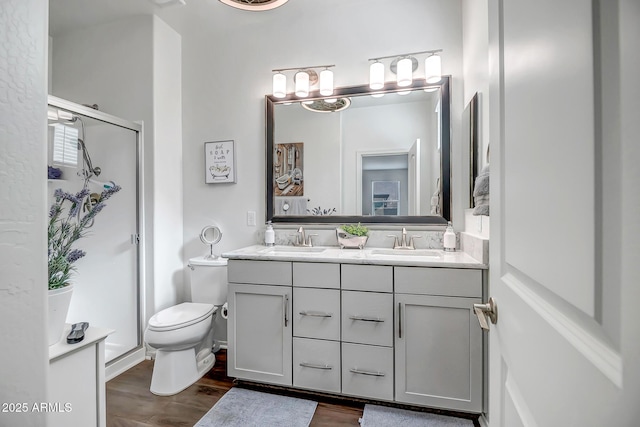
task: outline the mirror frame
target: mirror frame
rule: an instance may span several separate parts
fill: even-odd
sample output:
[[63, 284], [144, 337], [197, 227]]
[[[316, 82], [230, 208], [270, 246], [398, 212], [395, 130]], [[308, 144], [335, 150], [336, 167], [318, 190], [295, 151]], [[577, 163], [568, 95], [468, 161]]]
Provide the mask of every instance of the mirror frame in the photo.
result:
[[320, 96], [316, 90], [303, 100], [308, 100], [375, 94], [380, 93], [392, 93], [407, 90], [418, 90], [440, 86], [441, 100], [441, 184], [442, 216], [434, 215], [416, 216], [373, 216], [351, 215], [306, 215], [274, 216], [274, 175], [273, 166], [275, 130], [275, 105], [291, 102], [299, 102], [303, 99], [289, 93], [285, 98], [276, 98], [271, 95], [265, 95], [266, 110], [266, 220], [275, 223], [338, 224], [350, 223], [379, 224], [407, 224], [446, 225], [451, 219], [451, 114], [450, 76], [443, 76], [439, 82], [432, 84], [425, 83], [424, 79], [415, 80], [410, 86], [398, 88], [395, 82], [386, 82], [384, 87], [379, 90], [373, 90], [366, 85], [336, 88], [330, 97]]

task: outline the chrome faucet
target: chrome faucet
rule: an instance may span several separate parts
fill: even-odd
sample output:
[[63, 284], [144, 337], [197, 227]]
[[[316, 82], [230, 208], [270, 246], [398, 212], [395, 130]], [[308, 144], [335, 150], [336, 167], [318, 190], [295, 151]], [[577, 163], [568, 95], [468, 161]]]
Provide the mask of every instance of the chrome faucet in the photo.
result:
[[402, 235], [400, 243], [397, 236], [393, 235], [389, 235], [386, 237], [390, 237], [394, 238], [394, 242], [393, 249], [408, 249], [412, 250], [415, 249], [414, 244], [414, 238], [420, 238], [423, 236], [415, 235], [411, 236], [407, 242], [407, 231], [404, 226], [402, 229]]
[[312, 236], [317, 236], [317, 234], [309, 234], [308, 237], [305, 237], [305, 231], [302, 226], [300, 226], [297, 231], [296, 237], [295, 246], [309, 247], [313, 247], [312, 240]]

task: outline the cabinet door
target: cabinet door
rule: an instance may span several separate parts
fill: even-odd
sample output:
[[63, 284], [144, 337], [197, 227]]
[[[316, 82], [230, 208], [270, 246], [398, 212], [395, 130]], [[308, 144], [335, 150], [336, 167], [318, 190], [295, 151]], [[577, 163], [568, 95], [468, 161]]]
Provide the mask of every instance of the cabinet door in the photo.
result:
[[395, 335], [395, 400], [400, 402], [474, 412], [482, 412], [482, 331], [473, 312], [473, 303], [481, 303], [480, 299], [470, 298], [441, 297], [405, 294], [395, 294], [395, 305], [396, 326]]
[[291, 287], [280, 286], [229, 284], [228, 301], [229, 316], [227, 325], [228, 331], [228, 375], [237, 378], [283, 385], [292, 385], [292, 338], [291, 305]]

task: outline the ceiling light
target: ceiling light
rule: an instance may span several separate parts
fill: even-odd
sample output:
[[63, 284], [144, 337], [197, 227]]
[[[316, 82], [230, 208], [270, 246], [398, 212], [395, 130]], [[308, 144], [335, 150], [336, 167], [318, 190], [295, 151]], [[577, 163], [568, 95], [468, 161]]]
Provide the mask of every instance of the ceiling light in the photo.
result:
[[220, 0], [220, 2], [238, 9], [252, 11], [263, 11], [273, 9], [285, 4], [289, 0]]

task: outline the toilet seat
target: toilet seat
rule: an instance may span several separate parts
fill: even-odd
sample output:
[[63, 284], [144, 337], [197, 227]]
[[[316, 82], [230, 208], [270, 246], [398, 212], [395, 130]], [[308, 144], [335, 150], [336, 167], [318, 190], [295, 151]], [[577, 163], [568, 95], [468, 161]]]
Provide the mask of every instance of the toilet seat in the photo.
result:
[[184, 328], [204, 320], [214, 312], [215, 306], [211, 304], [195, 303], [183, 303], [164, 309], [152, 316], [149, 321], [148, 329], [152, 331], [169, 331]]

